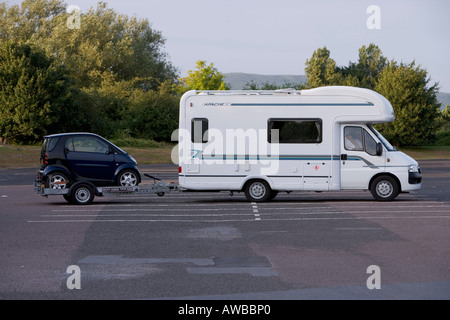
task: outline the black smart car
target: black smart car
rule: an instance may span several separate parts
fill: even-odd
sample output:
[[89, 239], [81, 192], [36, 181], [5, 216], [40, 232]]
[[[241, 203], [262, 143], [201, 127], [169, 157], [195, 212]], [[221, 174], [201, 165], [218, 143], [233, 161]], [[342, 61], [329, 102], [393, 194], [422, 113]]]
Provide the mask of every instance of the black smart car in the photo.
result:
[[77, 181], [87, 181], [96, 186], [137, 186], [141, 181], [141, 176], [137, 166], [136, 160], [126, 152], [100, 136], [92, 133], [64, 133], [45, 136], [41, 154], [41, 165], [42, 179], [46, 184], [48, 188], [59, 189], [67, 188], [73, 183]]

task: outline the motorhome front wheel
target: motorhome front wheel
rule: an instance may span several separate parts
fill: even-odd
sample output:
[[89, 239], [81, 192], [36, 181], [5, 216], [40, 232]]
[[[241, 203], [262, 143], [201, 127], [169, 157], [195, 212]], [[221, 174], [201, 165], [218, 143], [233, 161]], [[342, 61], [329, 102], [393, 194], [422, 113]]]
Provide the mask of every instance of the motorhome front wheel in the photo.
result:
[[387, 176], [380, 176], [375, 179], [372, 183], [371, 188], [371, 192], [373, 196], [376, 200], [385, 201], [390, 201], [396, 198], [399, 193], [399, 186], [397, 181], [393, 177]]

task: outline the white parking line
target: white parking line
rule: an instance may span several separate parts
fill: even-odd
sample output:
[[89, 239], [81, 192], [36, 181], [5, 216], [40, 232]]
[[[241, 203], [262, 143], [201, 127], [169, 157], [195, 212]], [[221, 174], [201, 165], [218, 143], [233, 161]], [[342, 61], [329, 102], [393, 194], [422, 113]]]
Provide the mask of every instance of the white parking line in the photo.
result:
[[[107, 222], [111, 223], [120, 222], [150, 222], [155, 223], [159, 222], [170, 223], [212, 223], [235, 222], [251, 222], [257, 220], [256, 219], [106, 219], [64, 220], [29, 220], [28, 223], [90, 223]], [[322, 221], [343, 220], [347, 220], [384, 219], [435, 219], [449, 219], [450, 216], [378, 216], [373, 216], [357, 217], [312, 217], [290, 218], [264, 218], [264, 222], [279, 221]]]
[[259, 212], [258, 207], [256, 203], [257, 202], [251, 202], [252, 206], [255, 219], [255, 221], [260, 221], [261, 219]]
[[[165, 211], [160, 209], [142, 208], [138, 208], [116, 209], [101, 208], [97, 209], [53, 209], [52, 212], [106, 212], [104, 211], [111, 212], [158, 212]], [[175, 209], [170, 208], [168, 211], [196, 212], [201, 211], [229, 211], [229, 208], [197, 208], [193, 208]], [[244, 208], [233, 208], [232, 211], [248, 211], [248, 209]]]

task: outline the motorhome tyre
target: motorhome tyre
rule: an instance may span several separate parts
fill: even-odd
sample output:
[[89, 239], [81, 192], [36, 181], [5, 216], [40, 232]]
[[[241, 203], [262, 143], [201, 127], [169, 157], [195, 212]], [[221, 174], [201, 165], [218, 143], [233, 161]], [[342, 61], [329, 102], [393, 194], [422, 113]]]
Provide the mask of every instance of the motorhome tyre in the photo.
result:
[[244, 189], [247, 200], [253, 202], [263, 202], [267, 201], [271, 199], [272, 191], [269, 185], [266, 181], [262, 180], [251, 180], [246, 183], [246, 184]]
[[383, 175], [374, 179], [371, 185], [370, 190], [373, 196], [376, 200], [383, 201], [391, 201], [396, 198], [400, 191], [399, 185], [397, 181], [392, 177], [387, 175]]

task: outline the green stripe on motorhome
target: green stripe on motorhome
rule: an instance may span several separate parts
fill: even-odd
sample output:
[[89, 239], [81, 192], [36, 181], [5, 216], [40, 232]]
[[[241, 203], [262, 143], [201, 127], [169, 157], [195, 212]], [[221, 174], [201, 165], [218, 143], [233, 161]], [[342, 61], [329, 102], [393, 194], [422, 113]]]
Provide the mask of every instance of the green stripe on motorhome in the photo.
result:
[[281, 106], [279, 107], [288, 106], [340, 106], [374, 106], [374, 104], [369, 102], [365, 103], [292, 103], [288, 104], [284, 103], [231, 103], [231, 106]]
[[271, 156], [267, 155], [262, 156], [260, 155], [210, 155], [196, 154], [191, 158], [198, 158], [204, 160], [312, 160], [319, 161], [336, 160], [340, 160], [340, 155], [332, 155], [334, 156], [328, 155], [325, 156], [321, 155], [278, 155], [280, 156], [275, 155]]

